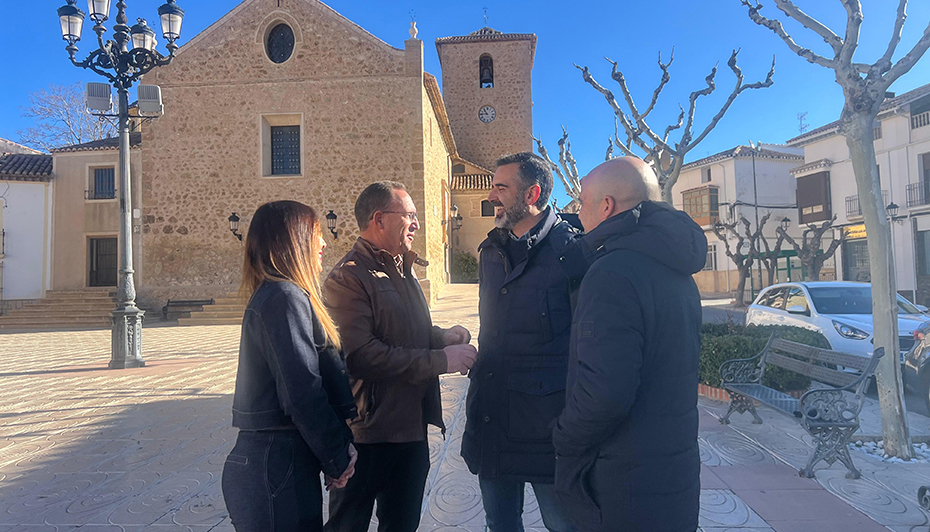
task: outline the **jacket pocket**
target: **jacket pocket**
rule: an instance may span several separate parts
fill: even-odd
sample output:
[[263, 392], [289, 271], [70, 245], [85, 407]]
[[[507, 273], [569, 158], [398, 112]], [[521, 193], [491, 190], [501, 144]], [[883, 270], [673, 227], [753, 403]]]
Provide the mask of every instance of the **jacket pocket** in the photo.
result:
[[574, 523], [587, 525], [580, 528], [591, 526], [598, 527], [602, 521], [602, 513], [596, 498], [591, 482], [591, 474], [597, 459], [596, 452], [580, 456], [557, 456], [556, 462], [555, 483], [556, 495], [562, 507]]
[[513, 441], [544, 442], [551, 441], [552, 435], [551, 422], [564, 410], [565, 398], [566, 378], [564, 370], [552, 368], [529, 370], [512, 373], [508, 379], [507, 404], [508, 418], [507, 431], [508, 439]]

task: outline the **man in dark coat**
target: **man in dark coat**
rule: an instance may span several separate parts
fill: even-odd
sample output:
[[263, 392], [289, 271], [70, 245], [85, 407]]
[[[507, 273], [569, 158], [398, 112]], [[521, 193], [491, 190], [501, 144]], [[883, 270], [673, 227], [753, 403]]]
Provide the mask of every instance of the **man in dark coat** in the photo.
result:
[[700, 496], [697, 394], [701, 315], [699, 294], [691, 275], [703, 268], [707, 245], [702, 229], [685, 214], [659, 201], [659, 188], [653, 171], [640, 159], [628, 157], [609, 160], [593, 170], [582, 182], [580, 218], [588, 234], [562, 258], [571, 276], [586, 270], [578, 293], [573, 322], [566, 406], [556, 423], [553, 439], [557, 454], [556, 491], [574, 525], [585, 531], [664, 532], [692, 532], [697, 529]]
[[558, 261], [559, 254], [580, 234], [547, 206], [554, 179], [544, 160], [531, 153], [520, 153], [499, 159], [489, 199], [497, 208], [495, 227], [479, 247], [480, 259], [479, 313], [481, 321], [478, 361], [471, 371], [466, 408], [467, 417], [461, 452], [471, 472], [478, 474], [488, 529], [492, 532], [521, 532], [525, 482], [531, 482], [545, 526], [552, 532], [566, 532], [572, 529], [557, 505], [554, 494], [555, 453], [552, 443], [551, 424], [564, 407], [571, 317], [570, 288]]

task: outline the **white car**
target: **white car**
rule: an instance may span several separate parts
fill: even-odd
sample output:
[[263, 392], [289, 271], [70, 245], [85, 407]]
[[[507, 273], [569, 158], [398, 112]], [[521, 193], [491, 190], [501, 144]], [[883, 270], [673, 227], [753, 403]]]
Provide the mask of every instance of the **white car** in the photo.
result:
[[[763, 290], [748, 309], [746, 320], [747, 325], [784, 325], [801, 327], [820, 332], [827, 338], [833, 350], [870, 357], [873, 351], [873, 326], [871, 284], [863, 283], [830, 281], [826, 282], [802, 282], [777, 284]], [[927, 308], [914, 305], [898, 294], [898, 325], [901, 355], [905, 354], [914, 344], [913, 331], [930, 319], [926, 312]]]

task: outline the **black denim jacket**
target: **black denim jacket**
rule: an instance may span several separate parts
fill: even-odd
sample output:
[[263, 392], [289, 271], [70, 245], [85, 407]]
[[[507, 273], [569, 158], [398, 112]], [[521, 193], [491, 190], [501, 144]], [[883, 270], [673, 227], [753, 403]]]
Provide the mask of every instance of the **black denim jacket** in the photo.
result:
[[347, 445], [353, 440], [345, 420], [355, 418], [357, 413], [346, 373], [345, 358], [335, 348], [323, 344], [323, 330], [312, 309], [307, 295], [295, 284], [285, 281], [265, 281], [255, 292], [249, 302], [243, 319], [238, 368], [233, 406], [233, 426], [246, 430], [260, 430], [292, 425], [296, 427], [321, 464], [322, 471], [332, 477], [339, 477], [348, 465]]

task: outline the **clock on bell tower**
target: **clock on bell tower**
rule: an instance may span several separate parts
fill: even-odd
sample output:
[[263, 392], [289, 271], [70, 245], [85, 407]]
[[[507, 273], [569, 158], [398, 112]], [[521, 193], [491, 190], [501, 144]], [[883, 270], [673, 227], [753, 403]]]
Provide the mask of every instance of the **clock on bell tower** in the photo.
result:
[[536, 42], [536, 34], [507, 34], [485, 27], [468, 35], [438, 38], [436, 44], [442, 69], [442, 94], [459, 154], [462, 158], [493, 171], [496, 160], [504, 155], [532, 150], [532, 101], [531, 78]]

